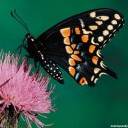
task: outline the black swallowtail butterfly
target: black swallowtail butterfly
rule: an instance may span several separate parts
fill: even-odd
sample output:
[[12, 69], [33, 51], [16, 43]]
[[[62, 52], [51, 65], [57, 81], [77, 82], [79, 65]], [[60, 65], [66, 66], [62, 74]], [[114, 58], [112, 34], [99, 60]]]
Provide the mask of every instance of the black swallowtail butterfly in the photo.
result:
[[17, 15], [16, 11], [10, 13], [18, 22], [20, 22], [28, 32], [25, 38], [27, 43], [24, 42], [24, 43], [20, 46], [25, 48], [26, 49], [28, 53], [30, 58], [33, 58], [35, 63], [39, 62], [39, 63], [46, 71], [46, 72], [59, 82], [62, 83], [64, 82], [62, 74], [58, 66], [62, 67], [65, 70], [73, 77], [75, 81], [81, 85], [85, 85], [87, 84], [91, 86], [93, 86], [101, 75], [103, 74], [107, 74], [115, 78], [117, 78], [116, 74], [106, 66], [103, 63], [103, 58], [101, 54], [100, 53], [101, 50], [115, 33], [115, 32], [119, 30], [123, 24], [123, 16], [118, 12], [112, 9], [97, 9], [89, 11], [67, 18], [69, 19], [64, 20], [43, 33], [37, 38], [34, 38], [30, 33], [26, 25], [19, 15]]

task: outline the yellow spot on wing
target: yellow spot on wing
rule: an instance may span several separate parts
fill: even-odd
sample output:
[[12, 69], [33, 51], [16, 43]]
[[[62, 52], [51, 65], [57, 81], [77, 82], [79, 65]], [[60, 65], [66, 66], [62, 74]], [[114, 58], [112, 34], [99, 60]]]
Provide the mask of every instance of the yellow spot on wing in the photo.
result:
[[88, 27], [92, 30], [97, 30], [98, 26], [94, 25], [92, 25]]
[[81, 38], [82, 42], [87, 43], [89, 39], [89, 36], [87, 35], [82, 35]]
[[74, 51], [74, 54], [79, 54], [79, 51]]
[[96, 24], [100, 26], [101, 25], [103, 24], [103, 21], [96, 21]]
[[75, 28], [75, 32], [78, 36], [80, 33], [80, 29], [79, 28]]
[[69, 37], [71, 33], [71, 32], [70, 28], [63, 28], [65, 29], [60, 29], [60, 33], [61, 33], [63, 37]]
[[95, 74], [99, 73], [101, 69], [99, 68], [94, 68], [94, 72]]
[[69, 61], [69, 65], [74, 66], [76, 65], [76, 61], [75, 63], [74, 59], [70, 58]]
[[88, 84], [88, 83], [85, 77], [82, 77], [79, 82], [79, 84], [83, 85]]
[[76, 44], [73, 44], [71, 46], [74, 50], [76, 46]]
[[64, 44], [69, 45], [70, 45], [70, 41], [69, 37], [65, 37], [67, 38], [64, 38]]
[[66, 52], [70, 54], [74, 52], [73, 51], [71, 47], [69, 46], [64, 47], [66, 48]]
[[91, 18], [95, 18], [96, 16], [96, 12], [91, 12], [90, 15]]
[[69, 72], [71, 76], [74, 76], [76, 72], [75, 68], [70, 66], [69, 68]]
[[96, 48], [96, 46], [94, 45], [90, 45], [89, 49], [89, 53], [93, 53]]
[[80, 57], [74, 54], [71, 55], [71, 56], [74, 60], [78, 61], [82, 61]]

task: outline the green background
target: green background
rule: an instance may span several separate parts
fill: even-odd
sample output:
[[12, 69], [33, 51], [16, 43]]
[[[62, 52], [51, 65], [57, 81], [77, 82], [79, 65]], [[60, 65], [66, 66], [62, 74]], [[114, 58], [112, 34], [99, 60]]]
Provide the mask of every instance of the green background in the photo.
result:
[[102, 52], [105, 59], [105, 63], [115, 71], [116, 71], [119, 79], [115, 80], [107, 76], [102, 76], [97, 83], [95, 88], [91, 88], [87, 86], [82, 87], [75, 83], [71, 77], [67, 73], [63, 71], [63, 73], [65, 80], [65, 84], [61, 85], [53, 80], [50, 81], [55, 87], [53, 98], [53, 103], [57, 111], [48, 115], [48, 119], [44, 119], [45, 123], [53, 123], [52, 128], [109, 128], [111, 124], [128, 124], [128, 25], [128, 0], [66, 0], [0, 0], [0, 48], [6, 51], [12, 51], [21, 43], [24, 36], [26, 34], [23, 28], [13, 20], [9, 14], [11, 10], [16, 9], [17, 11], [23, 18], [27, 23], [32, 33], [36, 37], [46, 30], [50, 27], [62, 20], [72, 15], [85, 11], [96, 8], [102, 8], [106, 7], [115, 9], [119, 11], [124, 15], [125, 19], [125, 26], [121, 30], [112, 40]]

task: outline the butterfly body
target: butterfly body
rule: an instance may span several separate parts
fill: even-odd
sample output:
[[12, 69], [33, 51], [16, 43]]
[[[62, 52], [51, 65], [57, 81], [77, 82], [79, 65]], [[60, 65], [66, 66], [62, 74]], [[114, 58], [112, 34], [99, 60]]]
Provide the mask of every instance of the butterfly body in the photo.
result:
[[29, 34], [26, 34], [27, 45], [23, 47], [27, 50], [27, 51], [29, 54], [29, 58], [33, 58], [35, 63], [35, 64], [39, 62], [42, 67], [43, 65], [43, 67], [46, 71], [48, 73], [55, 79], [59, 82], [62, 83], [63, 83], [62, 73], [60, 72], [59, 67], [55, 64], [57, 63], [55, 63], [50, 59], [46, 58], [44, 52], [45, 54], [45, 48], [42, 47], [44, 46], [40, 43], [33, 37], [28, 33]]
[[103, 64], [103, 58], [100, 52], [101, 50], [106, 44], [114, 34], [115, 32], [119, 30], [123, 23], [123, 19], [121, 14], [118, 13], [118, 12], [111, 9], [96, 9], [98, 10], [93, 10], [76, 15], [65, 20], [59, 23], [45, 32], [41, 34], [38, 38], [34, 38], [29, 34], [26, 35], [27, 44], [25, 47], [31, 58], [33, 58], [35, 62], [39, 62], [48, 73], [55, 79], [61, 83], [63, 83], [63, 79], [62, 74], [58, 66], [58, 65], [64, 69], [66, 71], [73, 77], [75, 81], [81, 85], [85, 85], [88, 84], [91, 86], [93, 86], [101, 75], [106, 74], [107, 74], [115, 78], [116, 78], [116, 74]]

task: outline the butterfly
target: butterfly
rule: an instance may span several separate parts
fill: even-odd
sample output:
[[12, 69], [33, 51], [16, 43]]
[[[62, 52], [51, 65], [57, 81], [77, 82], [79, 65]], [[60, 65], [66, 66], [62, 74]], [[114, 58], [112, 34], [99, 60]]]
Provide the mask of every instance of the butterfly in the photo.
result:
[[29, 57], [34, 59], [35, 64], [39, 63], [46, 71], [51, 76], [60, 83], [64, 83], [64, 81], [60, 67], [67, 71], [70, 75], [78, 84], [83, 85], [87, 85], [94, 86], [99, 77], [104, 74], [107, 74], [113, 77], [113, 78], [117, 78], [117, 75], [103, 63], [103, 57], [100, 53], [102, 49], [106, 44], [122, 26], [124, 22], [123, 17], [119, 12], [112, 9], [103, 8], [105, 9], [96, 9], [81, 13], [68, 18], [57, 24], [41, 34], [39, 37], [35, 38], [31, 35], [28, 28], [20, 16], [17, 15], [15, 11], [10, 14], [21, 24], [22, 24], [27, 31], [27, 33], [25, 37], [26, 42], [24, 42], [21, 46], [25, 48], [29, 55]]

